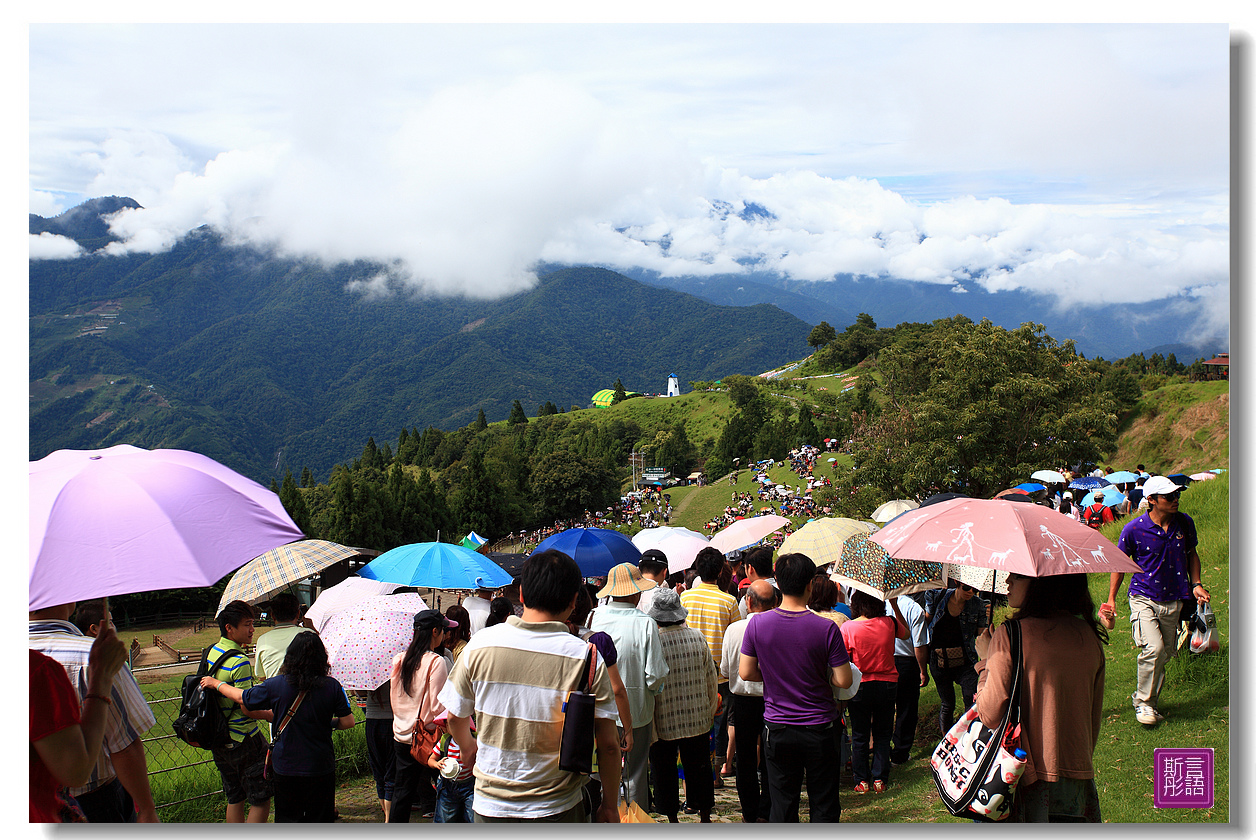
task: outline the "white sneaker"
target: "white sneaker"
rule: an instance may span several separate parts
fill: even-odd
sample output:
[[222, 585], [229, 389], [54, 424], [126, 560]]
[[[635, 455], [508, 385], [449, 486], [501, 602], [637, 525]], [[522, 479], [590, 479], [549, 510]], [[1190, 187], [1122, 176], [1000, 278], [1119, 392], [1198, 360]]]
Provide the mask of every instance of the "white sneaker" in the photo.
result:
[[1144, 704], [1135, 708], [1135, 718], [1140, 724], [1147, 725], [1154, 725], [1159, 722], [1160, 718], [1154, 709], [1148, 705]]

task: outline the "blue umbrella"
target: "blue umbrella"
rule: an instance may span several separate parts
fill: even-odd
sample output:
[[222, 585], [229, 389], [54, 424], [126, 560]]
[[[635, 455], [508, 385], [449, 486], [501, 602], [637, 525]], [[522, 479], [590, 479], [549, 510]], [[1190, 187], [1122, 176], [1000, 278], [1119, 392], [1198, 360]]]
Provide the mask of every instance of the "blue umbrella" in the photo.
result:
[[640, 562], [641, 552], [628, 537], [615, 530], [592, 528], [571, 528], [555, 534], [541, 542], [533, 551], [533, 555], [546, 550], [555, 549], [571, 557], [577, 564], [586, 578], [606, 575], [613, 566], [626, 562], [636, 564]]
[[1030, 493], [1046, 489], [1044, 484], [1032, 482], [1026, 482], [1016, 485], [1016, 488]]
[[1140, 474], [1129, 471], [1118, 471], [1105, 476], [1106, 480], [1113, 484], [1123, 484], [1135, 482], [1141, 477]]
[[495, 588], [510, 584], [513, 578], [499, 566], [486, 557], [461, 546], [437, 542], [426, 542], [400, 546], [382, 554], [360, 569], [358, 573], [360, 577], [414, 587], [440, 589], [456, 589]]
[[1112, 483], [1105, 479], [1091, 476], [1086, 477], [1078, 478], [1070, 482], [1068, 486], [1072, 489], [1091, 490], [1108, 486]]
[[[1111, 508], [1119, 505], [1125, 501], [1126, 497], [1119, 491], [1114, 488], [1105, 488], [1102, 490], [1104, 497], [1101, 503], [1103, 506]], [[1081, 506], [1084, 509], [1095, 503], [1094, 495], [1095, 491], [1091, 491], [1082, 499]]]

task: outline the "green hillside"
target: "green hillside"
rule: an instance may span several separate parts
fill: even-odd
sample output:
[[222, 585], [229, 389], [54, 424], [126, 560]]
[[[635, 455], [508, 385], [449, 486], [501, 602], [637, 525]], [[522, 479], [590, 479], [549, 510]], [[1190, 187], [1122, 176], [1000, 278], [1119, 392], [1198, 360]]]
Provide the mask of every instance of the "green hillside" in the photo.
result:
[[732, 373], [756, 374], [804, 352], [809, 325], [771, 306], [715, 306], [690, 295], [647, 286], [604, 269], [568, 268], [541, 277], [535, 289], [493, 301], [414, 296], [399, 287], [382, 299], [351, 292], [351, 283], [377, 277], [384, 267], [358, 263], [328, 267], [228, 246], [212, 233], [199, 230], [163, 254], [30, 262], [30, 459], [60, 448], [97, 448], [120, 443], [198, 450], [262, 482], [308, 467], [321, 477], [359, 452], [366, 437], [391, 438], [399, 428], [434, 426], [452, 431], [473, 421], [482, 409], [490, 420], [504, 419], [517, 399], [531, 415], [540, 404], [588, 406], [592, 394], [622, 377], [631, 391], [661, 392], [672, 371], [685, 383]]

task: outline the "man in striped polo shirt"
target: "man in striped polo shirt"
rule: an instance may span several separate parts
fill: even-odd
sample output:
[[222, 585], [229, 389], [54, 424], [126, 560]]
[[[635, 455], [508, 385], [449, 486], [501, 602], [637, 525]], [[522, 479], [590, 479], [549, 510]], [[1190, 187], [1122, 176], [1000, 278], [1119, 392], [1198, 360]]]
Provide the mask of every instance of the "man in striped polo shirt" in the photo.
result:
[[[129, 669], [121, 668], [114, 680], [109, 698], [100, 700], [109, 706], [103, 745], [88, 783], [70, 790], [90, 822], [158, 822], [149, 782], [145, 749], [141, 736], [154, 725], [155, 718]], [[65, 668], [81, 704], [88, 693], [88, 663], [93, 639], [83, 634], [70, 620], [76, 609], [75, 601], [28, 612], [28, 646], [58, 661]]]
[[[563, 622], [574, 608], [578, 588], [583, 585], [579, 566], [567, 555], [552, 549], [529, 558], [520, 572], [522, 617], [509, 616], [505, 623], [482, 629], [467, 643], [438, 697], [449, 713], [449, 730], [461, 752], [462, 765], [472, 768], [476, 778], [473, 806], [477, 822], [510, 821], [588, 822], [582, 794], [587, 777], [558, 769], [565, 698], [583, 681], [587, 644], [570, 632]], [[595, 738], [603, 795], [593, 821], [617, 822], [621, 756], [617, 729], [618, 713], [604, 662], [595, 654]], [[469, 719], [474, 712], [478, 738], [472, 738]]]
[[[232, 742], [231, 746], [212, 750], [214, 762], [220, 774], [227, 799], [226, 823], [246, 822], [246, 800], [248, 804], [247, 822], [264, 823], [268, 821], [272, 794], [272, 782], [263, 776], [267, 743], [258, 726], [257, 720], [270, 721], [273, 716], [271, 710], [249, 711], [239, 704], [220, 696], [217, 701], [228, 720]], [[244, 601], [236, 600], [227, 604], [216, 617], [222, 636], [208, 654], [212, 677], [243, 691], [253, 687], [253, 669], [242, 647], [252, 642], [255, 615], [251, 606]], [[213, 671], [213, 664], [229, 650], [236, 651], [238, 655], [228, 657], [219, 669]]]

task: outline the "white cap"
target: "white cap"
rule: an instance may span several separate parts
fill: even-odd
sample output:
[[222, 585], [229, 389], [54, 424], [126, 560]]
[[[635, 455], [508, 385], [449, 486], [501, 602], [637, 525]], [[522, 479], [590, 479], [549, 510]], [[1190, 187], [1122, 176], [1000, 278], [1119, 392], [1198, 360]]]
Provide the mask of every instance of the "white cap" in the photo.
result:
[[1181, 489], [1178, 485], [1168, 478], [1163, 476], [1154, 476], [1146, 480], [1143, 486], [1143, 491], [1144, 497], [1149, 497], [1155, 495], [1161, 495], [1176, 492]]

